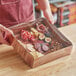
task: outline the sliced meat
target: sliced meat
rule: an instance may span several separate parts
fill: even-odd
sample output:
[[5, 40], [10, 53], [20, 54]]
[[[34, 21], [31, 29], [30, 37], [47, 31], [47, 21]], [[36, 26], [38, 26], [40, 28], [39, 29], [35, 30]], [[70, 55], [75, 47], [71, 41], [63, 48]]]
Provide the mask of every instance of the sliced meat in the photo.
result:
[[42, 45], [42, 50], [46, 52], [47, 50], [48, 52], [49, 48], [47, 45], [43, 44]]

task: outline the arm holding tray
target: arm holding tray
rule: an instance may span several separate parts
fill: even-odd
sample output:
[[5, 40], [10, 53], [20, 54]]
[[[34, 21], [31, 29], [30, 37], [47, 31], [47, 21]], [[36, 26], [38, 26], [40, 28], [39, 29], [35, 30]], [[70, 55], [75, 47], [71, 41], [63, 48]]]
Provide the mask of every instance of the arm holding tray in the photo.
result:
[[0, 44], [11, 44], [12, 42], [13, 36], [13, 32], [9, 29], [0, 24]]

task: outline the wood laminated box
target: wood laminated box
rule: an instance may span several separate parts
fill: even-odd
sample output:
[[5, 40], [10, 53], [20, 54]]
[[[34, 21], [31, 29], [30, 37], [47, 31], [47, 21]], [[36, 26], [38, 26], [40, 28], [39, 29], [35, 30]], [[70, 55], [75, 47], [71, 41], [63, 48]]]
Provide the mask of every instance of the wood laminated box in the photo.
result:
[[[68, 55], [71, 53], [72, 48], [72, 44], [66, 37], [61, 34], [55, 26], [51, 24], [44, 18], [40, 18], [36, 20], [28, 23], [24, 23], [10, 27], [11, 30], [13, 30], [15, 36], [14, 40], [12, 44], [15, 50], [24, 60], [30, 67], [37, 67], [38, 66], [46, 63], [57, 59]], [[50, 34], [51, 42], [48, 46], [49, 46], [49, 50], [45, 51], [39, 51], [34, 47], [35, 50], [29, 51], [28, 49], [27, 51], [26, 43], [27, 45], [26, 40], [24, 41], [22, 40], [21, 35], [21, 31], [24, 30], [28, 30], [36, 26], [36, 24], [39, 28], [39, 25], [43, 24], [48, 30]], [[43, 40], [44, 43], [48, 43], [46, 42]], [[31, 41], [28, 43], [31, 44]]]

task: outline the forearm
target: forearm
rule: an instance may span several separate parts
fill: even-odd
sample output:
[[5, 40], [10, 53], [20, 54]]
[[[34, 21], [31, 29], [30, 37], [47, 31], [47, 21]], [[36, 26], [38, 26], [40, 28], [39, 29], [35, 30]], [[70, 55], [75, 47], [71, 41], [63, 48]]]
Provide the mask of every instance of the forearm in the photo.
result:
[[47, 18], [50, 23], [54, 24], [54, 20], [51, 10], [50, 5], [48, 0], [37, 0], [39, 6], [43, 12], [44, 16]]
[[43, 10], [49, 10], [51, 13], [51, 7], [50, 9], [49, 1], [47, 0], [37, 0], [38, 4], [42, 11]]

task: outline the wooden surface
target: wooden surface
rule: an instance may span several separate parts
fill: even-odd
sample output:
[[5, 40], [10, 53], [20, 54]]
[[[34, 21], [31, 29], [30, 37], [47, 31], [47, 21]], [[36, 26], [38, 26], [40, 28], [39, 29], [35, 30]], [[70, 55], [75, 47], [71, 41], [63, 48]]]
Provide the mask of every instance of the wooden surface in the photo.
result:
[[[70, 56], [67, 56], [56, 60], [52, 62], [50, 62], [41, 66], [34, 68], [33, 69], [28, 66], [24, 62], [18, 54], [14, 52], [13, 48], [11, 46], [3, 45], [0, 46], [0, 72], [0, 76], [76, 76], [76, 24], [72, 25], [71, 25], [64, 27], [58, 29], [72, 42], [73, 46], [72, 52]], [[9, 47], [9, 50], [7, 50], [1, 51], [1, 49], [4, 47], [5, 48]]]

